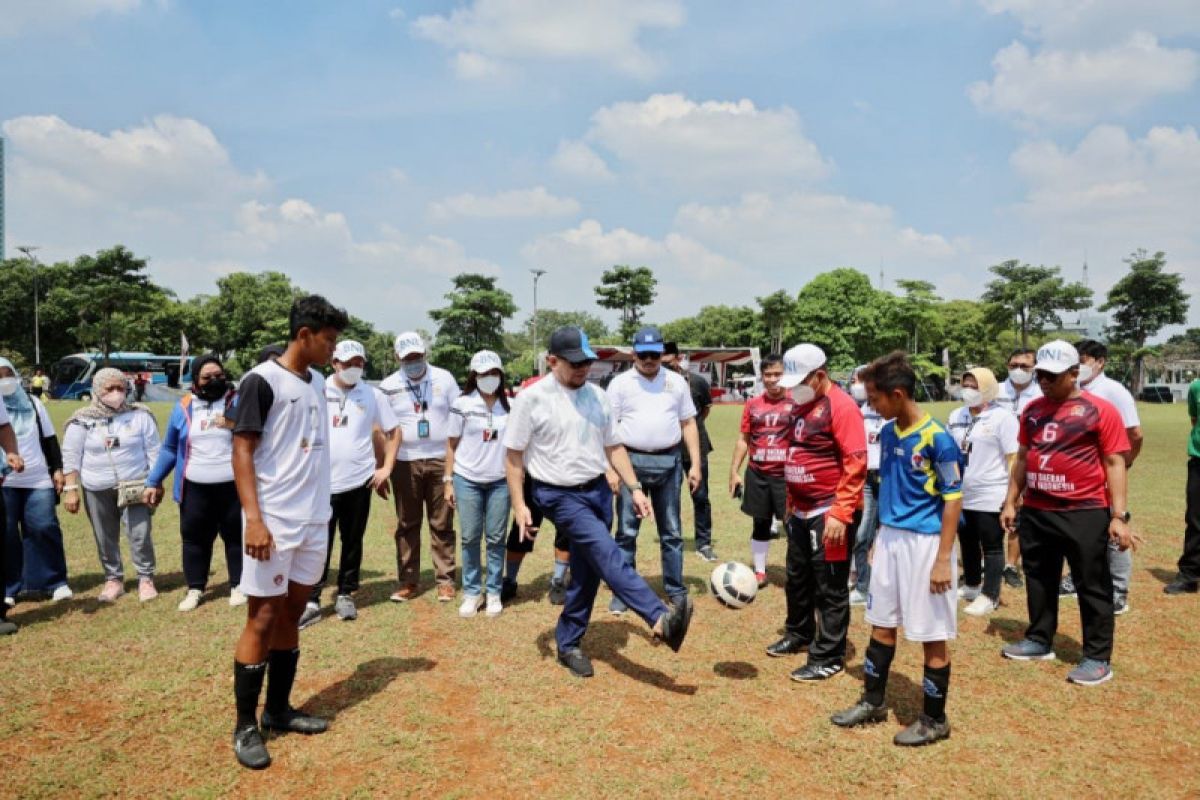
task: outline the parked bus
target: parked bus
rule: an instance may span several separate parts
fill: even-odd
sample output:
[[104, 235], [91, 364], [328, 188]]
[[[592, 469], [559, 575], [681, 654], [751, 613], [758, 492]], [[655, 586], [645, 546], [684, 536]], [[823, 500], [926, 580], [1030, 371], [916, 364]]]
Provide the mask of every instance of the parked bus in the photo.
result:
[[[158, 355], [142, 352], [114, 352], [109, 355], [108, 366], [119, 369], [126, 374], [134, 388], [165, 387], [177, 389], [190, 382], [190, 359], [184, 360], [182, 376], [180, 372], [181, 355]], [[77, 353], [63, 358], [53, 364], [50, 371], [51, 383], [50, 393], [52, 398], [72, 400], [91, 400], [92, 378], [95, 372], [105, 366], [103, 353]]]

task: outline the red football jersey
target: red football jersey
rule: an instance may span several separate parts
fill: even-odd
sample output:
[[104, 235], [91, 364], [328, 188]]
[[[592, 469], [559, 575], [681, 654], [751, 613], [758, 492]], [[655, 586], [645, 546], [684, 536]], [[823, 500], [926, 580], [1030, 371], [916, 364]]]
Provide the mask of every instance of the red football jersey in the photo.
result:
[[1110, 403], [1093, 395], [1084, 394], [1057, 404], [1044, 396], [1031, 401], [1022, 414], [1019, 436], [1020, 444], [1027, 448], [1027, 481], [1024, 503], [1030, 508], [1042, 510], [1076, 510], [1108, 507], [1107, 480], [1104, 464], [1104, 456], [1128, 451], [1131, 447], [1120, 415]]
[[764, 393], [745, 403], [740, 431], [749, 435], [749, 466], [761, 474], [783, 477], [790, 443], [789, 438], [794, 419], [796, 406], [789, 393], [785, 393], [779, 399], [773, 400]]

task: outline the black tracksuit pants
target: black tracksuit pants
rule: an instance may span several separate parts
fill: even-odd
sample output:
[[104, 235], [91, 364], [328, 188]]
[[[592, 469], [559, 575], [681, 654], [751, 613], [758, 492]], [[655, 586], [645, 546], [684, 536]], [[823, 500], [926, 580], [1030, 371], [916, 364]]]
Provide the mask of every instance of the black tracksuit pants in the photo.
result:
[[180, 507], [180, 522], [183, 570], [188, 589], [206, 589], [216, 537], [222, 539], [231, 588], [240, 584], [242, 569], [242, 518], [240, 501], [234, 481], [209, 484], [185, 480]]
[[[826, 515], [822, 514], [812, 518], [803, 519], [792, 516], [787, 523], [786, 581], [785, 589], [787, 610], [786, 631], [810, 643], [808, 661], [813, 664], [844, 663], [850, 612], [848, 579], [850, 564], [848, 557], [838, 561], [826, 561], [823, 535]], [[853, 524], [846, 526], [847, 553], [855, 539], [859, 517], [857, 513]]]
[[336, 530], [340, 530], [342, 542], [337, 580], [337, 595], [350, 595], [360, 587], [361, 567], [363, 555], [363, 542], [370, 511], [372, 486], [370, 482], [363, 486], [331, 495], [331, 513], [325, 569], [319, 582], [312, 588], [311, 601], [319, 604], [321, 592], [325, 586], [331, 562], [331, 557]]
[[1188, 461], [1188, 472], [1186, 488], [1185, 533], [1183, 552], [1178, 562], [1179, 577], [1192, 581], [1200, 581], [1200, 458], [1190, 457]]

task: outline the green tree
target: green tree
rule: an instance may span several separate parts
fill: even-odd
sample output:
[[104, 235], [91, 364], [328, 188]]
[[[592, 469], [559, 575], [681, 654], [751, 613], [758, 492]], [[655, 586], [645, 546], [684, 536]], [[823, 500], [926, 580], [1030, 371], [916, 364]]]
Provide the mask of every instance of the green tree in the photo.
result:
[[[41, 265], [36, 272], [36, 283], [39, 300], [40, 339], [42, 364], [47, 367], [60, 358], [81, 349], [72, 331], [78, 320], [80, 308], [86, 306], [85, 287], [78, 285], [77, 276], [70, 261]], [[35, 268], [30, 261], [22, 258], [0, 262], [0, 348], [10, 353], [20, 354], [22, 363], [32, 366], [35, 360], [34, 305]], [[55, 303], [50, 300], [51, 293], [58, 287], [66, 291], [58, 294], [67, 302]]]
[[214, 335], [210, 348], [226, 361], [226, 365], [235, 375], [254, 367], [259, 350], [269, 344], [287, 342], [289, 313], [294, 299], [304, 293], [285, 274], [273, 271], [259, 273], [237, 272], [220, 277], [217, 282], [217, 294], [206, 299], [202, 305], [209, 318], [216, 321]]
[[749, 306], [704, 306], [695, 316], [670, 322], [660, 327], [665, 339], [685, 346], [698, 347], [724, 347], [761, 346], [764, 334], [759, 314]]
[[922, 353], [921, 346], [924, 342], [927, 351], [931, 351], [941, 333], [941, 326], [937, 308], [942, 299], [935, 293], [935, 285], [925, 280], [899, 279], [895, 283], [905, 293], [894, 306], [897, 311], [898, 321], [908, 335], [908, 351], [913, 354]]
[[483, 349], [491, 349], [505, 359], [504, 323], [517, 312], [511, 294], [497, 287], [497, 278], [471, 273], [464, 273], [453, 277], [453, 289], [445, 295], [450, 305], [429, 312], [429, 317], [439, 325], [431, 355], [434, 362], [461, 378], [465, 376], [472, 354]]
[[1081, 310], [1091, 305], [1092, 291], [1081, 283], [1066, 283], [1060, 275], [1060, 267], [1033, 266], [1010, 260], [989, 268], [997, 277], [986, 285], [982, 299], [994, 306], [994, 319], [1013, 326], [1020, 334], [1021, 346], [1028, 348], [1030, 332], [1039, 333], [1050, 324], [1061, 327], [1062, 323], [1057, 312], [1065, 310]]
[[1151, 256], [1141, 248], [1125, 259], [1131, 270], [1109, 290], [1106, 303], [1099, 310], [1113, 312], [1113, 324], [1109, 326], [1109, 332], [1114, 338], [1132, 343], [1136, 348], [1134, 355], [1134, 393], [1141, 389], [1147, 340], [1168, 325], [1186, 323], [1189, 296], [1182, 289], [1183, 275], [1165, 272], [1165, 254], [1160, 251]]
[[600, 285], [594, 289], [600, 307], [621, 311], [621, 322], [619, 333], [622, 342], [627, 343], [631, 341], [641, 323], [644, 309], [652, 303], [656, 295], [657, 281], [649, 267], [632, 267], [625, 265], [618, 265], [603, 273]]
[[898, 347], [903, 347], [907, 337], [903, 328], [898, 325], [894, 294], [874, 289], [868, 276], [852, 268], [840, 268], [819, 275], [802, 288], [798, 294], [793, 327], [795, 340], [816, 344], [825, 351], [831, 369], [846, 370]]
[[761, 310], [762, 325], [766, 330], [769, 340], [768, 351], [774, 353], [782, 353], [784, 349], [785, 334], [794, 317], [796, 306], [796, 299], [783, 290], [779, 290], [767, 296], [755, 298]]
[[[610, 337], [611, 333], [604, 322], [596, 315], [583, 311], [559, 311], [551, 309], [539, 309], [537, 313], [537, 330], [540, 341], [536, 345], [538, 349], [544, 350], [550, 335], [555, 329], [566, 326], [573, 326], [581, 328], [593, 343], [603, 342]], [[534, 319], [531, 314], [523, 324], [521, 335], [525, 336], [526, 347], [532, 347], [533, 324]]]
[[969, 366], [981, 366], [1002, 372], [1007, 353], [1001, 344], [998, 330], [989, 315], [987, 306], [980, 302], [969, 300], [951, 300], [940, 304], [934, 309], [940, 321], [940, 337], [938, 341], [938, 350], [945, 348], [949, 350], [953, 374], [959, 374]]

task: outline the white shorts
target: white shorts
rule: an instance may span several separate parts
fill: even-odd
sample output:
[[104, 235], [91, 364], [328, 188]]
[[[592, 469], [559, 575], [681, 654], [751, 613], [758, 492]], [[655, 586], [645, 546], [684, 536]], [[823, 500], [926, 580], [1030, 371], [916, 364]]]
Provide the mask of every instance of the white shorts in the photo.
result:
[[289, 582], [311, 587], [318, 582], [324, 573], [328, 546], [328, 523], [303, 523], [285, 520], [264, 513], [263, 518], [275, 544], [269, 559], [262, 561], [252, 558], [243, 551], [243, 567], [240, 588], [245, 595], [255, 597], [273, 597], [287, 594]]
[[951, 587], [946, 593], [936, 594], [930, 591], [929, 580], [939, 547], [940, 535], [921, 534], [880, 525], [874, 546], [865, 619], [871, 625], [887, 628], [904, 627], [905, 638], [911, 641], [928, 642], [952, 640], [956, 637], [957, 589], [957, 557], [952, 554]]

